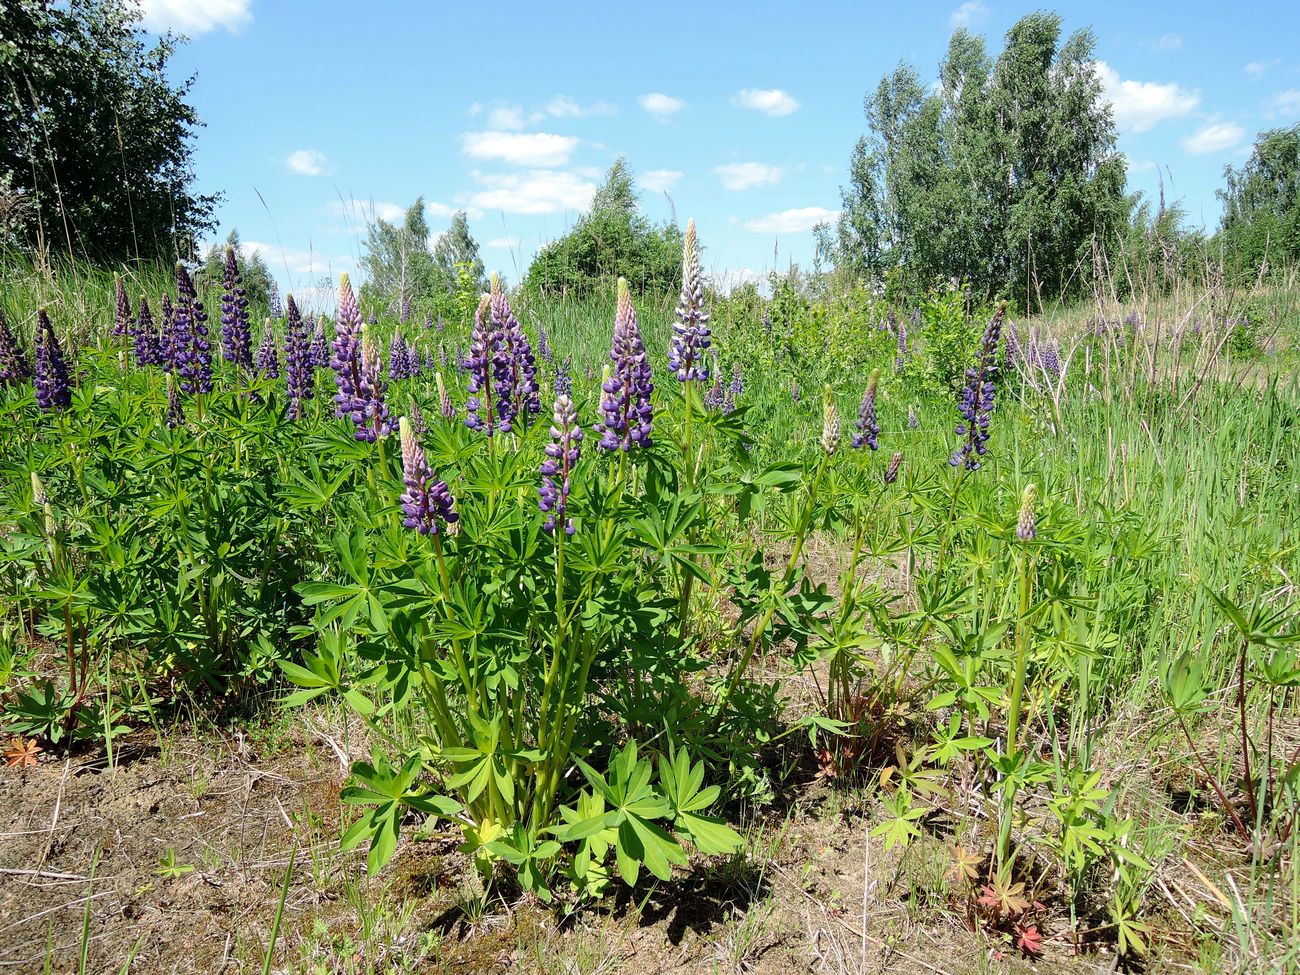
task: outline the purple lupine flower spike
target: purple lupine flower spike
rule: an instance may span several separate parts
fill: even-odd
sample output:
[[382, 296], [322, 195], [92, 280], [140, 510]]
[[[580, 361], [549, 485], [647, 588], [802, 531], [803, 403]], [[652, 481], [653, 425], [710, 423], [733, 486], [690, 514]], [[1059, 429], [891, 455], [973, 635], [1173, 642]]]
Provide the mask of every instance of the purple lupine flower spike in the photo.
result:
[[115, 315], [112, 333], [113, 337], [124, 337], [128, 335], [132, 322], [132, 313], [123, 281], [120, 274], [115, 274]]
[[340, 275], [340, 287], [334, 340], [330, 365], [334, 371], [338, 391], [334, 399], [336, 417], [350, 416], [358, 410], [357, 397], [360, 384], [360, 344], [362, 319], [358, 304], [347, 274]]
[[166, 378], [167, 412], [166, 423], [169, 429], [174, 429], [183, 424], [185, 419], [179, 392], [173, 375], [167, 373]]
[[234, 248], [227, 245], [221, 298], [222, 350], [224, 358], [242, 369], [251, 370], [253, 363], [251, 329], [249, 320], [248, 303]]
[[372, 306], [367, 322], [371, 326], [378, 324], [378, 320], [377, 313]]
[[390, 380], [397, 381], [406, 378], [406, 359], [405, 344], [399, 330], [395, 330], [390, 340], [388, 372]]
[[854, 433], [851, 438], [851, 446], [855, 449], [860, 449], [865, 446], [874, 451], [879, 449], [879, 437], [880, 429], [877, 418], [876, 402], [879, 379], [879, 368], [872, 372], [862, 398]]
[[549, 368], [553, 363], [553, 352], [549, 340], [548, 333], [544, 327], [538, 326], [538, 339], [537, 352], [541, 359], [546, 363]]
[[959, 398], [959, 409], [962, 419], [956, 426], [956, 433], [961, 439], [950, 459], [951, 466], [961, 466], [970, 471], [979, 469], [987, 448], [990, 418], [995, 402], [995, 377], [998, 371], [997, 357], [1005, 307], [1004, 303], [992, 317], [982, 337], [976, 364], [966, 372], [966, 383]]
[[566, 535], [574, 535], [573, 520], [567, 517], [567, 503], [571, 489], [571, 474], [579, 458], [583, 433], [577, 422], [576, 408], [569, 396], [560, 394], [553, 404], [553, 424], [550, 430], [552, 442], [545, 447], [546, 458], [540, 468], [542, 479], [539, 489], [539, 509], [548, 515], [543, 530], [553, 534], [558, 526], [562, 524]]
[[720, 376], [715, 376], [713, 384], [704, 395], [704, 404], [707, 409], [714, 410], [721, 409], [726, 399], [726, 393]]
[[493, 388], [493, 371], [496, 343], [489, 320], [491, 296], [486, 294], [481, 296], [475, 315], [470, 342], [470, 353], [466, 362], [469, 375], [466, 426], [474, 430], [479, 430], [491, 438], [498, 426], [491, 397]]
[[302, 320], [292, 294], [287, 296], [287, 316], [285, 334], [285, 364], [289, 419], [300, 419], [303, 413], [303, 403], [314, 397], [314, 366], [305, 324]]
[[262, 340], [257, 355], [256, 365], [258, 373], [265, 378], [278, 379], [280, 374], [279, 356], [275, 337], [270, 318], [265, 320]]
[[567, 356], [556, 370], [554, 380], [554, 391], [556, 395], [572, 395], [572, 356]]
[[151, 310], [146, 295], [141, 295], [138, 307], [136, 322], [132, 333], [136, 363], [140, 367], [163, 364], [163, 357], [158, 333], [155, 327]]
[[317, 316], [315, 322], [310, 349], [310, 361], [313, 369], [324, 369], [330, 366], [330, 356], [329, 345], [325, 329], [323, 316]]
[[9, 327], [2, 308], [0, 310], [0, 386], [20, 384], [30, 378], [32, 374], [26, 355]]
[[435, 359], [432, 352], [426, 348], [423, 359], [423, 371], [428, 372], [436, 371]]
[[400, 324], [404, 325], [407, 324], [411, 316], [411, 304], [408, 296], [403, 296], [400, 306], [399, 319]]
[[180, 349], [177, 359], [177, 371], [182, 391], [187, 394], [208, 393], [213, 391], [211, 343], [208, 339], [207, 316], [188, 272], [179, 262], [176, 268], [178, 300], [173, 323], [174, 332]]
[[406, 344], [406, 356], [405, 360], [406, 370], [408, 378], [414, 378], [419, 376], [423, 368], [423, 364], [418, 350], [413, 340], [408, 340]]
[[435, 372], [435, 381], [439, 399], [440, 413], [444, 420], [455, 421], [457, 410], [449, 395], [441, 372]]
[[602, 437], [598, 446], [605, 451], [619, 450], [628, 451], [632, 446], [647, 447], [651, 442], [653, 411], [651, 400], [653, 389], [649, 360], [643, 344], [626, 280], [620, 277], [618, 285], [618, 301], [610, 356], [612, 363], [609, 377], [602, 383], [603, 394], [601, 404], [604, 421], [596, 426]]
[[921, 425], [918, 413], [914, 405], [909, 408], [907, 424], [907, 429], [918, 429]]
[[892, 456], [889, 464], [883, 476], [885, 484], [892, 484], [897, 480], [903, 457], [902, 451], [897, 451]]
[[439, 522], [452, 525], [460, 519], [447, 484], [444, 480], [436, 480], [409, 418], [403, 416], [399, 422], [404, 482], [406, 489], [400, 497], [404, 516], [403, 522], [406, 527], [425, 535], [439, 534]]
[[704, 354], [710, 347], [709, 315], [703, 309], [703, 283], [694, 218], [689, 220], [683, 246], [683, 273], [681, 289], [669, 352], [669, 366], [680, 382], [695, 380], [708, 381], [709, 373]]
[[283, 307], [281, 298], [277, 283], [273, 279], [270, 284], [268, 299], [268, 307], [269, 313], [272, 318], [280, 318], [283, 314]]
[[38, 309], [38, 318], [34, 380], [37, 402], [42, 412], [54, 412], [68, 409], [71, 405], [71, 391], [68, 367], [61, 347], [45, 309]]
[[498, 276], [494, 274], [491, 280], [491, 318], [493, 333], [497, 341], [494, 374], [496, 378], [497, 411], [501, 429], [506, 432], [512, 429], [512, 423], [521, 416], [526, 423], [529, 417], [540, 412], [541, 406], [536, 374], [536, 362], [527, 336], [510, 306]]
[[359, 380], [352, 418], [357, 426], [355, 433], [356, 439], [372, 443], [392, 432], [392, 425], [385, 399], [387, 385], [383, 376], [383, 361], [382, 356], [367, 326], [363, 326], [361, 333], [361, 355]]

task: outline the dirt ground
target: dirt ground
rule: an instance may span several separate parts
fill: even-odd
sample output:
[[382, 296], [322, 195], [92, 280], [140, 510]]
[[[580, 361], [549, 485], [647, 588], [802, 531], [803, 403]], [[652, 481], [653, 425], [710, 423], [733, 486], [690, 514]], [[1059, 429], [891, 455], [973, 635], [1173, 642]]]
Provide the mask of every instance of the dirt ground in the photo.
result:
[[[273, 972], [426, 972], [665, 973], [939, 973], [1114, 970], [1112, 956], [1074, 957], [1049, 935], [1046, 958], [1033, 964], [968, 931], [950, 904], [930, 903], [914, 877], [926, 872], [926, 852], [914, 844], [907, 878], [902, 878], [897, 855], [883, 855], [856, 800], [813, 781], [796, 807], [746, 826], [751, 849], [744, 860], [694, 863], [673, 886], [617, 890], [575, 915], [527, 901], [475, 900], [472, 873], [451, 836], [404, 840], [397, 858], [376, 878], [366, 879], [363, 854], [338, 852], [343, 750], [337, 738], [303, 718], [264, 731], [265, 747], [246, 733], [133, 737], [119, 742], [111, 768], [104, 754], [44, 759], [35, 769], [0, 769], [0, 972], [261, 972], [282, 887], [288, 874], [284, 919], [271, 964]], [[941, 838], [928, 839], [939, 874], [946, 868]]]

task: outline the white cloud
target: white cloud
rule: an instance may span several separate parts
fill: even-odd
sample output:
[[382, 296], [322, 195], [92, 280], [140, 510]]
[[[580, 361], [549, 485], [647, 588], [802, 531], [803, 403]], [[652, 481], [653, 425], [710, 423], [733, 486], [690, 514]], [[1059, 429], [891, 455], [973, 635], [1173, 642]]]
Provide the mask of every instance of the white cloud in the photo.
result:
[[800, 107], [800, 103], [788, 93], [780, 89], [742, 89], [732, 100], [733, 104], [749, 109], [762, 112], [768, 115], [777, 117], [791, 114]]
[[951, 27], [968, 27], [983, 21], [989, 13], [988, 7], [980, 0], [968, 0], [958, 7], [950, 14], [949, 21]]
[[662, 121], [669, 118], [684, 107], [685, 102], [662, 93], [650, 93], [640, 97], [639, 103], [643, 110]]
[[546, 106], [546, 113], [554, 117], [569, 118], [578, 118], [599, 115], [612, 115], [615, 111], [614, 106], [608, 102], [602, 100], [585, 107], [569, 97], [560, 95], [552, 99]]
[[1181, 35], [1174, 33], [1166, 33], [1158, 38], [1153, 44], [1154, 49], [1158, 51], [1170, 51], [1180, 49], [1183, 44], [1183, 39]]
[[495, 249], [514, 250], [518, 248], [521, 243], [521, 238], [514, 236], [506, 236], [502, 237], [494, 238], [486, 243], [486, 247]]
[[1118, 129], [1127, 132], [1138, 133], [1146, 131], [1165, 120], [1185, 116], [1194, 111], [1200, 103], [1200, 91], [1183, 89], [1175, 83], [1141, 82], [1121, 79], [1116, 71], [1104, 62], [1098, 61], [1095, 67], [1104, 89], [1104, 96], [1110, 100]]
[[718, 166], [713, 170], [721, 179], [724, 189], [731, 191], [741, 191], [759, 186], [772, 185], [780, 181], [783, 174], [782, 168], [759, 163], [751, 162], [747, 163], [734, 163]]
[[1195, 155], [1204, 155], [1222, 151], [1237, 146], [1246, 135], [1246, 130], [1238, 124], [1223, 122], [1209, 122], [1192, 135], [1181, 140], [1182, 147], [1189, 153]]
[[570, 172], [544, 169], [538, 169], [522, 173], [496, 174], [473, 173], [474, 177], [484, 188], [467, 195], [466, 202], [483, 210], [498, 210], [506, 212], [538, 215], [562, 212], [568, 210], [586, 210], [596, 190], [596, 183]]
[[518, 106], [498, 106], [489, 112], [487, 122], [490, 128], [497, 130], [509, 130], [514, 131], [523, 129], [525, 124], [523, 109]]
[[406, 208], [391, 202], [352, 198], [346, 201], [340, 200], [331, 201], [327, 207], [328, 212], [337, 217], [350, 218], [362, 223], [370, 223], [379, 218], [391, 223], [400, 221], [405, 217]]
[[1266, 73], [1281, 62], [1280, 57], [1262, 61], [1254, 61], [1247, 63], [1243, 69], [1245, 74], [1254, 79], [1259, 79]]
[[291, 172], [303, 175], [315, 176], [323, 174], [329, 166], [329, 160], [324, 154], [315, 149], [300, 149], [292, 152], [285, 158], [284, 164]]
[[273, 272], [285, 270], [292, 274], [315, 274], [350, 268], [353, 260], [346, 256], [328, 256], [309, 249], [302, 249], [255, 241], [243, 240], [241, 244], [241, 252], [249, 254], [257, 252]]
[[1134, 160], [1130, 158], [1126, 158], [1126, 168], [1129, 173], [1140, 173], [1154, 171], [1158, 168], [1158, 164], [1151, 160]]
[[680, 171], [663, 169], [648, 171], [641, 175], [640, 180], [642, 187], [651, 192], [667, 192], [671, 190], [684, 174]]
[[1270, 118], [1279, 116], [1290, 117], [1300, 116], [1300, 89], [1290, 89], [1278, 93], [1270, 100], [1268, 113]]
[[234, 33], [251, 23], [253, 18], [249, 8], [252, 0], [141, 0], [140, 5], [143, 23], [148, 30], [160, 33], [170, 30], [190, 36], [197, 36], [217, 28], [223, 28]]
[[500, 159], [513, 165], [546, 167], [566, 164], [579, 141], [574, 137], [545, 133], [511, 133], [498, 131], [464, 133], [461, 138], [464, 152], [471, 157], [482, 159]]
[[766, 273], [753, 270], [748, 267], [738, 269], [730, 269], [710, 275], [710, 281], [714, 289], [725, 294], [730, 294], [747, 284], [755, 284], [760, 292], [767, 292], [768, 277]]
[[770, 214], [746, 222], [745, 227], [752, 232], [765, 233], [796, 233], [810, 230], [819, 223], [831, 222], [839, 216], [838, 212], [819, 207], [805, 207], [790, 209]]

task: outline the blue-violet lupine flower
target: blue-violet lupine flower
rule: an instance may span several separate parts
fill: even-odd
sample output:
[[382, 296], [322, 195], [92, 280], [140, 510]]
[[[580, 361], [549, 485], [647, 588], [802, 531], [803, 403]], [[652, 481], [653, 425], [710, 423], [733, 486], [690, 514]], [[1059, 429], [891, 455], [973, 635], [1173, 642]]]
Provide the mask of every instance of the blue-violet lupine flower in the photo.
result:
[[406, 358], [406, 346], [399, 330], [395, 330], [390, 341], [388, 364], [388, 375], [390, 380], [399, 381], [407, 377]]
[[626, 280], [620, 277], [618, 284], [618, 301], [610, 355], [612, 366], [609, 377], [602, 383], [603, 396], [601, 402], [603, 420], [596, 428], [602, 435], [597, 447], [606, 451], [621, 450], [626, 452], [634, 446], [646, 447], [650, 446], [653, 420], [651, 368], [641, 336]]
[[278, 379], [280, 374], [279, 354], [275, 337], [270, 319], [265, 319], [262, 340], [258, 350], [256, 364], [258, 373], [265, 378]]
[[512, 423], [522, 415], [525, 424], [530, 416], [541, 412], [541, 404], [536, 375], [536, 362], [529, 340], [511, 308], [497, 275], [493, 273], [491, 287], [491, 318], [493, 333], [497, 341], [494, 374], [496, 379], [497, 409], [501, 429], [506, 432], [512, 429]]
[[404, 416], [399, 422], [403, 469], [403, 479], [406, 489], [400, 497], [404, 516], [403, 522], [406, 527], [425, 535], [438, 535], [440, 522], [452, 525], [460, 519], [454, 508], [454, 502], [446, 482], [435, 478], [409, 418]]
[[466, 426], [474, 430], [478, 430], [491, 438], [498, 426], [491, 398], [493, 387], [493, 371], [497, 344], [489, 319], [491, 296], [483, 293], [476, 311], [470, 339], [470, 353], [465, 362], [465, 368], [469, 375]]
[[950, 458], [951, 466], [961, 466], [970, 471], [979, 469], [987, 448], [990, 418], [995, 398], [995, 377], [998, 370], [997, 358], [1001, 329], [1006, 308], [1004, 304], [994, 314], [982, 336], [976, 365], [966, 371], [966, 382], [959, 399], [959, 409], [962, 419], [956, 426], [956, 433], [962, 439]]
[[343, 272], [340, 276], [339, 297], [331, 358], [329, 364], [334, 371], [338, 391], [334, 398], [336, 418], [350, 417], [359, 410], [357, 398], [360, 382], [360, 345], [362, 325], [362, 318], [356, 298], [347, 274]]
[[915, 405], [909, 407], [909, 414], [907, 422], [907, 429], [918, 429], [921, 425]]
[[178, 301], [173, 317], [173, 332], [177, 345], [176, 368], [182, 392], [188, 394], [213, 392], [211, 343], [208, 338], [207, 317], [190, 276], [182, 264], [178, 263], [176, 269]]
[[669, 368], [681, 382], [693, 380], [708, 381], [709, 371], [704, 356], [711, 344], [708, 314], [703, 309], [703, 280], [698, 250], [695, 224], [693, 218], [688, 221], [683, 247], [682, 284], [669, 351]]
[[268, 308], [270, 316], [274, 318], [280, 318], [283, 314], [283, 307], [281, 298], [277, 283], [273, 280], [271, 280], [268, 296]]
[[572, 356], [567, 356], [556, 370], [553, 383], [554, 393], [558, 395], [572, 395]]
[[115, 274], [115, 315], [112, 333], [113, 337], [123, 337], [128, 334], [132, 323], [132, 313], [124, 285], [120, 274]]
[[325, 329], [324, 316], [316, 316], [310, 349], [310, 361], [313, 369], [322, 369], [329, 368], [331, 359], [328, 340]]
[[539, 468], [542, 478], [539, 490], [539, 509], [548, 516], [543, 527], [548, 533], [554, 533], [558, 525], [562, 525], [566, 534], [574, 535], [574, 523], [567, 515], [567, 503], [571, 489], [571, 474], [579, 458], [583, 433], [577, 422], [576, 407], [567, 395], [559, 395], [553, 404], [553, 424], [550, 430], [552, 442], [545, 447], [546, 458]]
[[42, 412], [65, 411], [71, 406], [71, 391], [68, 367], [61, 347], [45, 308], [40, 308], [38, 314], [35, 359], [35, 375], [34, 380], [37, 402]]
[[383, 376], [383, 358], [367, 326], [363, 326], [361, 333], [361, 362], [359, 383], [352, 418], [357, 427], [354, 435], [356, 439], [372, 443], [392, 432], [392, 425], [385, 399], [387, 385]]
[[153, 365], [162, 365], [164, 361], [159, 334], [155, 327], [151, 310], [146, 295], [141, 295], [138, 307], [136, 323], [132, 333], [136, 363], [141, 367]]
[[18, 385], [30, 377], [32, 373], [26, 356], [14, 335], [10, 330], [2, 309], [0, 309], [0, 385]]
[[314, 397], [314, 366], [305, 324], [302, 320], [292, 294], [287, 296], [287, 317], [285, 333], [285, 364], [289, 419], [299, 419], [302, 415], [304, 402]]
[[253, 363], [251, 329], [249, 320], [248, 303], [234, 248], [227, 245], [221, 300], [222, 348], [224, 358], [242, 369], [251, 370]]
[[860, 404], [858, 419], [855, 425], [856, 432], [851, 436], [851, 444], [854, 449], [860, 449], [865, 446], [873, 451], [878, 450], [880, 429], [877, 418], [876, 403], [879, 378], [879, 369], [875, 369], [871, 375]]
[[422, 361], [418, 350], [413, 340], [408, 340], [406, 344], [405, 359], [406, 374], [408, 378], [414, 378], [419, 376], [422, 370]]

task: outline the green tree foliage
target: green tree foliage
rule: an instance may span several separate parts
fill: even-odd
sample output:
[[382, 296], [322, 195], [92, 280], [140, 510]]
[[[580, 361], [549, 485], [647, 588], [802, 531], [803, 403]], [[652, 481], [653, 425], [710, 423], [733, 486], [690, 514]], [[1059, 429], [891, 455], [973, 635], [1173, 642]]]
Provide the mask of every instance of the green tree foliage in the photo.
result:
[[610, 284], [617, 276], [624, 276], [633, 290], [666, 293], [680, 287], [682, 233], [674, 224], [654, 225], [640, 213], [633, 173], [619, 156], [595, 194], [590, 212], [582, 216], [567, 235], [544, 246], [529, 267], [526, 283], [529, 288], [546, 295], [584, 295]]
[[372, 221], [367, 226], [366, 252], [361, 260], [368, 279], [362, 289], [361, 298], [363, 305], [397, 316], [406, 302], [413, 306], [429, 304], [436, 296], [442, 279], [428, 246], [429, 229], [426, 218], [424, 200], [421, 196], [408, 209], [400, 226], [379, 218]]
[[211, 215], [217, 198], [193, 192], [192, 138], [201, 121], [187, 100], [193, 78], [174, 86], [167, 78], [167, 66], [179, 41], [169, 34], [147, 47], [137, 5], [119, 0], [72, 0], [58, 5], [29, 0], [0, 2], [0, 183], [24, 201], [12, 234], [21, 244], [39, 251], [100, 260], [147, 259], [189, 254], [197, 237], [212, 226]]
[[466, 212], [461, 210], [455, 213], [447, 230], [438, 239], [432, 252], [440, 287], [445, 294], [455, 294], [462, 279], [457, 265], [464, 265], [470, 280], [477, 283], [479, 291], [487, 290], [487, 281], [484, 264], [481, 258], [478, 244], [469, 231]]
[[1226, 188], [1217, 193], [1224, 207], [1220, 233], [1226, 260], [1230, 268], [1240, 273], [1254, 275], [1267, 262], [1275, 266], [1300, 260], [1300, 124], [1266, 131], [1257, 137], [1251, 156], [1241, 168], [1225, 167]]
[[899, 267], [915, 282], [925, 284], [950, 276], [969, 281], [979, 296], [1014, 295], [1036, 305], [1039, 291], [1061, 294], [1076, 290], [1091, 277], [1095, 241], [1110, 242], [1127, 218], [1123, 157], [1116, 151], [1113, 118], [1094, 68], [1094, 35], [1085, 29], [1062, 40], [1060, 18], [1044, 12], [1023, 17], [1007, 32], [1005, 50], [994, 60], [987, 53], [983, 39], [960, 28], [952, 35], [936, 87], [928, 89], [912, 66], [901, 65], [864, 99], [869, 133], [858, 142], [851, 159], [849, 186], [844, 189], [834, 257], [839, 267], [863, 275], [879, 276]]
[[205, 254], [202, 265], [195, 276], [197, 286], [203, 291], [219, 291], [223, 285], [225, 266], [225, 254], [227, 246], [233, 247], [238, 257], [242, 284], [249, 302], [259, 306], [267, 303], [272, 280], [271, 273], [259, 251], [247, 251], [242, 248], [237, 228], [231, 228], [224, 244], [210, 246]]

